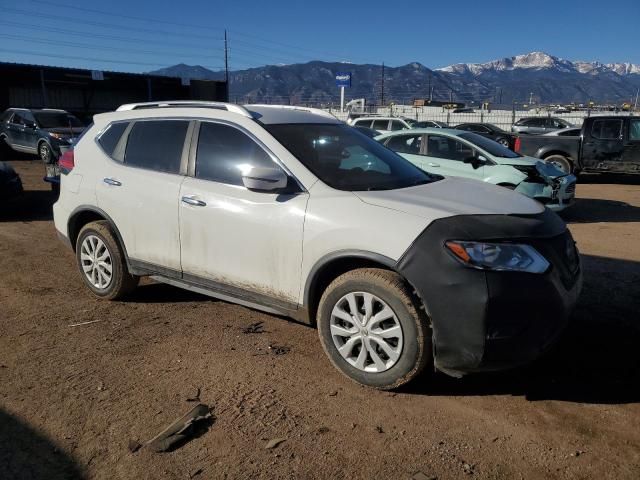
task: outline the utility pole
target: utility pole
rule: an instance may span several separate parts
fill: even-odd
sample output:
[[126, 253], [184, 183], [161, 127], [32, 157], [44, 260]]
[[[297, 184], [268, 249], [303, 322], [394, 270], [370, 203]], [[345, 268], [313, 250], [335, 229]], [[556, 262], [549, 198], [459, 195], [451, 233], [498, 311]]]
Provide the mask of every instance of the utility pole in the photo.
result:
[[432, 88], [431, 86], [432, 76], [430, 72], [429, 77], [428, 86], [429, 96], [429, 100], [431, 103], [432, 99]]
[[533, 92], [530, 92], [529, 106], [530, 105], [533, 103]]
[[638, 98], [640, 91], [640, 89], [637, 89], [636, 95], [635, 98], [634, 107], [634, 111], [637, 111], [638, 102]]
[[451, 87], [450, 89], [449, 102], [452, 103], [453, 101], [453, 91]]
[[384, 91], [385, 73], [385, 69], [384, 62], [382, 62], [382, 68], [381, 87], [381, 106], [384, 106]]
[[225, 70], [225, 78], [227, 93], [227, 101], [229, 98], [229, 79], [228, 58], [228, 46], [227, 35], [227, 31], [225, 28], [224, 35], [224, 48]]

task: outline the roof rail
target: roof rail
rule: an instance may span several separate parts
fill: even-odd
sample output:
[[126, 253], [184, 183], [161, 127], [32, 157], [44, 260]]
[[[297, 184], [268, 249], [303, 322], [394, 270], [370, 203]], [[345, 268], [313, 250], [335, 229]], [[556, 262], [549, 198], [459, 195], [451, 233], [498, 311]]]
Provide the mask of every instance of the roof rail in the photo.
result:
[[137, 103], [125, 104], [118, 107], [116, 111], [128, 111], [140, 109], [153, 108], [181, 107], [186, 108], [210, 108], [225, 109], [230, 112], [239, 114], [249, 118], [253, 118], [252, 116], [244, 107], [234, 104], [222, 102], [207, 101], [183, 100], [178, 101], [164, 101]]
[[308, 107], [295, 106], [289, 105], [282, 105], [260, 104], [253, 104], [244, 106], [248, 107], [259, 107], [276, 108], [288, 110], [294, 110], [305, 111], [314, 114], [337, 120], [337, 117], [330, 113], [320, 109]]

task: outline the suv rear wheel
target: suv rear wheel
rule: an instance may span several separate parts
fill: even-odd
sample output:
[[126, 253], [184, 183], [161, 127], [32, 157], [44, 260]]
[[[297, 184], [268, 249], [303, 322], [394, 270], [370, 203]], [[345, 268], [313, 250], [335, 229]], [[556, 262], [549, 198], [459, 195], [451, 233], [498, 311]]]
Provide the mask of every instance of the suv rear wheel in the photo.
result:
[[124, 253], [106, 221], [96, 221], [86, 225], [81, 229], [76, 242], [76, 253], [77, 263], [85, 283], [96, 296], [111, 300], [120, 298], [134, 289], [138, 285], [139, 277], [130, 274], [127, 268]]
[[432, 359], [431, 337], [426, 314], [419, 308], [418, 303], [401, 277], [396, 273], [380, 269], [367, 268], [354, 270], [341, 275], [328, 286], [321, 298], [317, 317], [319, 335], [324, 349], [333, 364], [345, 375], [360, 384], [381, 389], [393, 389], [410, 381], [417, 376]]

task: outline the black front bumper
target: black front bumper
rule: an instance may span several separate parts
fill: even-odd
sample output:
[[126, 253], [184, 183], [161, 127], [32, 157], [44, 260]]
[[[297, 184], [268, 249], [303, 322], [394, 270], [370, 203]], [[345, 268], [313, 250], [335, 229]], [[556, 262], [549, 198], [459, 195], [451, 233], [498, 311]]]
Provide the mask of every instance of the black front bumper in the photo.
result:
[[[457, 376], [470, 372], [510, 368], [533, 361], [550, 346], [563, 330], [580, 293], [582, 281], [579, 263], [573, 240], [563, 221], [546, 208], [544, 214], [529, 216], [499, 215], [465, 216], [451, 217], [435, 221], [421, 234], [398, 262], [397, 269], [417, 290], [432, 321], [435, 364], [439, 370]], [[448, 240], [502, 241], [524, 243], [534, 246], [552, 265], [545, 274], [485, 271], [465, 267], [445, 251], [444, 243]]]

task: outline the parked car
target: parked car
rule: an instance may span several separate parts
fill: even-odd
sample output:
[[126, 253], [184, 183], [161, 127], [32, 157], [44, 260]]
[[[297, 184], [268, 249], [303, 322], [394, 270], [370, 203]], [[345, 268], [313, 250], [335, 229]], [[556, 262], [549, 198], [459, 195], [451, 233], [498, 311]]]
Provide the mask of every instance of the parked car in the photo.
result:
[[568, 128], [560, 130], [557, 130], [543, 134], [543, 136], [565, 136], [574, 137], [580, 136], [581, 132], [581, 127], [571, 127], [573, 128]]
[[373, 138], [381, 134], [379, 131], [367, 127], [361, 126], [356, 126], [352, 128], [354, 128], [364, 134], [370, 138]]
[[538, 135], [558, 130], [575, 127], [572, 124], [560, 118], [554, 117], [524, 117], [517, 121], [512, 127], [512, 132], [522, 134]]
[[464, 177], [482, 181], [509, 188], [535, 199], [547, 206], [551, 210], [560, 211], [572, 204], [575, 196], [575, 177], [537, 159], [523, 156], [510, 150], [502, 145], [475, 133], [452, 129], [424, 129], [407, 132], [397, 132], [376, 137], [376, 140], [403, 156], [423, 170], [448, 176]]
[[77, 118], [64, 110], [50, 109], [34, 109], [8, 108], [0, 118], [0, 141], [15, 151], [33, 154], [37, 154], [44, 163], [46, 168], [45, 180], [51, 183], [55, 190], [59, 181], [59, 173], [56, 166], [56, 162], [60, 155], [69, 149], [78, 136], [84, 129], [82, 122]]
[[5, 162], [0, 161], [0, 200], [5, 201], [17, 197], [23, 192], [23, 188], [21, 180], [19, 176], [10, 164]]
[[368, 116], [370, 117], [361, 117], [348, 120], [347, 123], [355, 127], [365, 127], [373, 129], [383, 133], [411, 128], [411, 125], [414, 121], [410, 119], [406, 119], [397, 117]]
[[515, 137], [511, 133], [507, 132], [493, 124], [487, 123], [464, 123], [453, 127], [458, 130], [462, 130], [476, 133], [492, 140], [493, 140], [507, 148], [512, 148]]
[[394, 388], [415, 378], [427, 364], [456, 377], [467, 372], [505, 368], [534, 360], [560, 335], [581, 289], [581, 263], [571, 235], [560, 217], [527, 197], [486, 183], [431, 175], [323, 111], [287, 106], [236, 105], [211, 102], [165, 102], [122, 106], [115, 112], [99, 114], [80, 141], [60, 159], [62, 192], [53, 209], [56, 232], [74, 250], [79, 272], [88, 289], [103, 300], [121, 298], [134, 288], [142, 276], [316, 325], [325, 351], [338, 370], [358, 383], [383, 389]]
[[418, 121], [412, 124], [411, 127], [414, 128], [448, 128], [448, 126], [446, 122], [436, 121], [432, 120], [429, 120], [425, 121]]
[[608, 172], [621, 173], [640, 173], [640, 117], [618, 116], [592, 116], [584, 119], [583, 125], [578, 136], [558, 136], [551, 138], [547, 136], [536, 137], [520, 136], [515, 143], [515, 150], [523, 154], [543, 159], [566, 172], [573, 172], [578, 173], [582, 171], [604, 173]]

